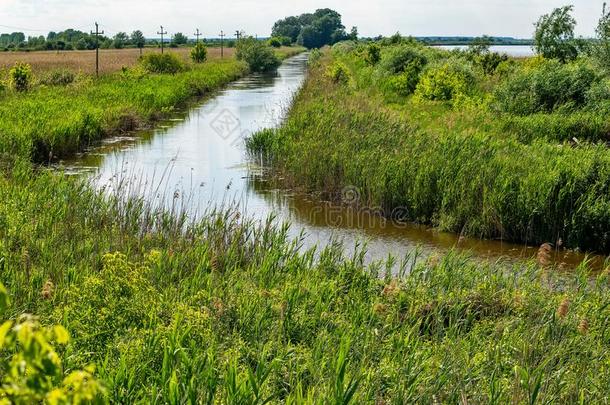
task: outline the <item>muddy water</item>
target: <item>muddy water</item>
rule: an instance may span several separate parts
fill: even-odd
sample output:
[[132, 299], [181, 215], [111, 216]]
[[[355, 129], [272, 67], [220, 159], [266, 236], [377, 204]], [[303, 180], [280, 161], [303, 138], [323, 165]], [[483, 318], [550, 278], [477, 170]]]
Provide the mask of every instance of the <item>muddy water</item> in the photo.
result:
[[[274, 189], [265, 179], [263, 169], [249, 161], [245, 153], [244, 138], [262, 128], [279, 125], [295, 93], [303, 83], [306, 73], [306, 54], [285, 61], [275, 75], [252, 75], [236, 82], [199, 105], [184, 111], [176, 111], [175, 115], [154, 130], [140, 133], [133, 137], [111, 139], [70, 161], [62, 162], [64, 169], [78, 173], [89, 172], [101, 187], [127, 189], [129, 193], [142, 195], [149, 200], [167, 204], [181, 204], [193, 212], [201, 212], [211, 205], [238, 203], [248, 216], [263, 220], [273, 214], [277, 221], [290, 221], [292, 235], [297, 236], [304, 230], [304, 246], [323, 245], [334, 239], [342, 240], [350, 253], [356, 244], [367, 244], [369, 260], [386, 259], [389, 254], [399, 258], [418, 247], [426, 255], [455, 248], [471, 252], [473, 256], [485, 259], [515, 261], [534, 258], [537, 248], [500, 242], [463, 238], [414, 225], [395, 224], [371, 213], [335, 206], [284, 190]], [[558, 252], [554, 255], [557, 262], [567, 268], [573, 268], [584, 259], [583, 255], [573, 252]]]

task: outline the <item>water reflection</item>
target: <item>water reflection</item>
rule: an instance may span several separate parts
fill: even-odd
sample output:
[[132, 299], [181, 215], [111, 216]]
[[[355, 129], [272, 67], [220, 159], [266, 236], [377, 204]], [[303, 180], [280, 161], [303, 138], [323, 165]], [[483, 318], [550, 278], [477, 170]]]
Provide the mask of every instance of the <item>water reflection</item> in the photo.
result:
[[[345, 207], [339, 207], [288, 191], [275, 189], [267, 180], [263, 169], [248, 161], [244, 149], [244, 138], [261, 128], [277, 126], [282, 120], [295, 93], [303, 83], [306, 73], [306, 55], [300, 55], [285, 62], [275, 75], [253, 75], [236, 82], [201, 104], [186, 111], [178, 111], [155, 130], [141, 132], [136, 136], [111, 139], [71, 161], [63, 162], [65, 169], [72, 171], [95, 172], [94, 179], [100, 187], [115, 189], [123, 187], [129, 192], [165, 205], [176, 204], [175, 196], [189, 196], [181, 202], [193, 212], [204, 212], [209, 206], [238, 202], [248, 216], [263, 220], [272, 214], [280, 221], [290, 221], [292, 236], [298, 236], [305, 230], [304, 246], [309, 247], [338, 239], [344, 242], [347, 250], [352, 251], [355, 244], [368, 243], [367, 260], [386, 259], [389, 253], [398, 258], [419, 246], [427, 253], [458, 248], [472, 251], [476, 257], [494, 260], [502, 259], [513, 260], [535, 257], [537, 248], [499, 242], [463, 238], [416, 225], [396, 224], [370, 212], [361, 212]], [[554, 259], [568, 267], [574, 267], [583, 260], [584, 256], [571, 252], [557, 252]]]

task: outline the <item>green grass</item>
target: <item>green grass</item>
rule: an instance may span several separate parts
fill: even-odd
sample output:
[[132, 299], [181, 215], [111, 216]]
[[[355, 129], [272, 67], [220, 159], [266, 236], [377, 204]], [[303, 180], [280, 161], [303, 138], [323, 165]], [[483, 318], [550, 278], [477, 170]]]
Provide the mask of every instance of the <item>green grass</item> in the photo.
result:
[[[248, 70], [245, 64], [232, 59], [210, 61], [200, 65], [192, 64], [186, 71], [170, 76], [166, 75], [146, 74], [138, 67], [130, 69], [126, 73], [108, 74], [97, 80], [83, 76], [74, 84], [67, 86], [39, 86], [24, 94], [0, 90], [0, 159], [11, 160], [16, 156], [30, 159], [38, 163], [45, 163], [52, 159], [67, 157], [101, 138], [135, 130], [152, 124], [174, 109], [197, 97], [207, 96], [213, 91], [246, 74]], [[279, 58], [284, 59], [302, 52], [303, 48], [280, 48], [276, 52]]]
[[[559, 143], [562, 139], [581, 136], [570, 130], [584, 120], [593, 128], [607, 125], [598, 113], [592, 121], [586, 111], [563, 115], [558, 113], [520, 117], [495, 114], [477, 101], [480, 95], [453, 104], [423, 101], [412, 98], [388, 97], [377, 89], [370, 70], [352, 56], [335, 55], [326, 57], [321, 66], [314, 67], [304, 88], [295, 101], [286, 123], [278, 131], [265, 131], [253, 137], [248, 143], [253, 152], [271, 156], [273, 163], [290, 185], [312, 192], [322, 192], [331, 198], [338, 199], [344, 186], [358, 187], [363, 205], [383, 208], [388, 216], [400, 210], [401, 218], [431, 225], [441, 229], [483, 238], [495, 238], [532, 244], [562, 240], [566, 247], [610, 252], [610, 155], [605, 144], [582, 142], [577, 145]], [[325, 74], [335, 58], [345, 60], [350, 66], [353, 81], [347, 85], [337, 85]], [[554, 125], [560, 127], [563, 132], [548, 131]]]
[[0, 262], [3, 266], [0, 279], [14, 297], [10, 314], [36, 313], [44, 324], [60, 323], [70, 331], [73, 340], [62, 352], [66, 371], [93, 364], [112, 402], [205, 403], [261, 403], [264, 398], [276, 403], [425, 403], [486, 402], [603, 402], [608, 384], [608, 279], [606, 273], [591, 281], [585, 267], [572, 276], [556, 278], [554, 272], [532, 266], [510, 269], [501, 266], [478, 264], [455, 254], [423, 261], [413, 254], [405, 260], [415, 269], [410, 274], [389, 272], [390, 264], [363, 265], [363, 251], [346, 258], [339, 243], [314, 251], [298, 252], [299, 242], [288, 239], [285, 226], [267, 224], [256, 225], [228, 210], [209, 212], [200, 222], [188, 223], [182, 215], [157, 213], [147, 204], [114, 196], [102, 197], [78, 181], [48, 174], [34, 176], [26, 174], [0, 179]]
[[66, 87], [47, 87], [37, 88], [25, 94], [8, 93], [2, 99], [0, 106], [0, 156], [9, 157], [18, 156], [27, 157], [37, 162], [48, 162], [50, 153], [56, 157], [66, 157], [94, 141], [104, 137], [135, 129], [156, 120], [174, 108], [194, 97], [203, 96], [247, 73], [247, 67], [233, 60], [209, 62], [170, 77], [163, 75], [116, 74], [105, 76], [94, 82], [88, 80]]

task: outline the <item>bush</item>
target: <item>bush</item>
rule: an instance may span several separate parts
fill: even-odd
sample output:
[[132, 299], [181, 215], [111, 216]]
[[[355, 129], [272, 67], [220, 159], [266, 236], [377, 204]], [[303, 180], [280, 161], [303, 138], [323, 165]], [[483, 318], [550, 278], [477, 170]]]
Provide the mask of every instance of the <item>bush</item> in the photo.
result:
[[237, 59], [246, 62], [252, 72], [261, 72], [270, 71], [276, 69], [281, 63], [271, 48], [263, 42], [250, 37], [239, 40], [237, 44], [236, 55]]
[[31, 85], [32, 75], [31, 66], [28, 64], [17, 62], [14, 67], [10, 70], [9, 75], [9, 79], [11, 87], [15, 90], [21, 92], [27, 91]]
[[347, 84], [351, 79], [351, 74], [348, 69], [346, 65], [340, 62], [335, 62], [331, 65], [330, 65], [327, 71], [327, 76], [336, 84]]
[[425, 100], [450, 101], [458, 96], [470, 94], [475, 83], [475, 76], [471, 68], [468, 64], [462, 63], [456, 60], [450, 60], [441, 65], [430, 69], [423, 74], [415, 91], [416, 98]]
[[504, 62], [507, 62], [509, 58], [506, 54], [501, 54], [494, 52], [488, 52], [475, 56], [474, 61], [475, 65], [481, 68], [485, 74], [491, 75], [495, 73], [499, 65]]
[[309, 53], [308, 64], [310, 66], [317, 66], [322, 56], [322, 52], [318, 49], [314, 49]]
[[50, 86], [65, 86], [73, 83], [76, 77], [75, 73], [69, 70], [65, 69], [56, 70], [49, 73], [44, 77], [42, 78], [41, 83], [42, 84]]
[[[54, 346], [56, 344], [62, 346], [66, 345], [70, 339], [68, 332], [61, 326], [42, 327], [36, 317], [25, 314], [14, 320], [4, 321], [0, 327], [0, 345], [3, 350], [3, 356], [0, 362], [0, 374], [1, 378], [0, 397], [3, 403], [49, 403], [53, 404], [82, 403], [105, 403], [105, 390], [97, 379], [93, 377], [93, 367], [80, 371], [73, 371], [68, 375], [64, 375], [61, 359]], [[0, 311], [3, 315], [10, 301], [5, 287], [0, 284]]]
[[500, 111], [521, 115], [526, 115], [541, 112], [552, 112], [560, 108], [564, 110], [579, 108], [585, 105], [587, 101], [587, 94], [593, 84], [599, 80], [594, 70], [587, 64], [582, 61], [568, 64], [563, 64], [556, 60], [540, 60], [536, 63], [525, 67], [509, 78], [497, 88], [494, 95], [495, 99], [495, 108]]
[[411, 46], [392, 47], [382, 57], [379, 69], [383, 72], [390, 75], [403, 73], [408, 70], [411, 71], [421, 71], [428, 61], [425, 55], [419, 50]]
[[207, 50], [206, 46], [202, 43], [198, 42], [193, 48], [190, 53], [191, 59], [196, 63], [202, 63], [206, 61], [207, 57]]
[[175, 74], [184, 70], [184, 66], [181, 60], [175, 55], [171, 53], [160, 54], [156, 53], [150, 53], [152, 54], [147, 54], [141, 57], [141, 64], [148, 72], [162, 74]]
[[378, 64], [380, 62], [381, 58], [381, 49], [378, 44], [373, 43], [368, 46], [366, 51], [365, 58], [366, 63], [370, 66], [374, 66]]
[[282, 46], [282, 43], [280, 39], [278, 38], [273, 37], [268, 40], [268, 45], [275, 48], [278, 48]]

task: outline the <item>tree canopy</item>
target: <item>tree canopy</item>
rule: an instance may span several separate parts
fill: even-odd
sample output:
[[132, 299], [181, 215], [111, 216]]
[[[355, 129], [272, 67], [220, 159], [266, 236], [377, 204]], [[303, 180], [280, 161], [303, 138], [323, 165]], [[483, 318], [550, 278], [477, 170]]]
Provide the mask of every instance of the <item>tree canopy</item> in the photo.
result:
[[[290, 38], [292, 42], [296, 42], [308, 48], [316, 48], [335, 43], [351, 37], [346, 32], [339, 13], [331, 9], [326, 8], [317, 10], [313, 13], [306, 13], [299, 16], [293, 16], [285, 18], [276, 22], [272, 30], [272, 37], [286, 37]], [[357, 29], [353, 28], [351, 36], [357, 33]]]
[[537, 52], [546, 58], [558, 59], [563, 62], [575, 59], [578, 55], [578, 51], [574, 35], [574, 30], [576, 25], [576, 21], [572, 15], [573, 7], [572, 5], [554, 9], [551, 14], [547, 14], [542, 16], [537, 23], [534, 38], [534, 44]]

